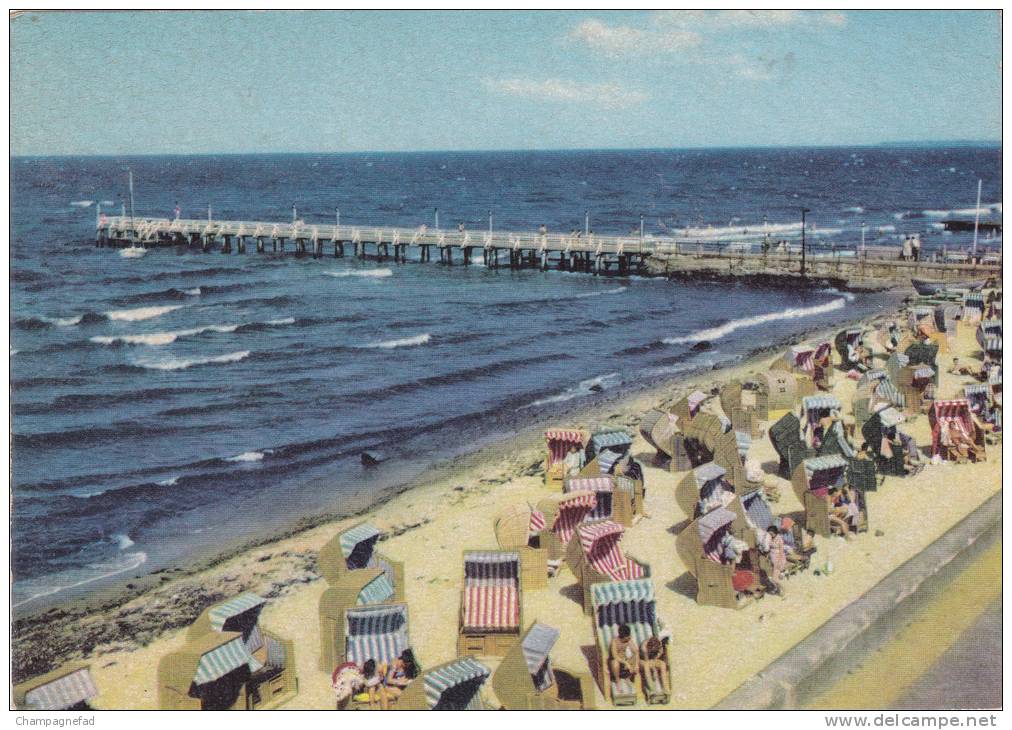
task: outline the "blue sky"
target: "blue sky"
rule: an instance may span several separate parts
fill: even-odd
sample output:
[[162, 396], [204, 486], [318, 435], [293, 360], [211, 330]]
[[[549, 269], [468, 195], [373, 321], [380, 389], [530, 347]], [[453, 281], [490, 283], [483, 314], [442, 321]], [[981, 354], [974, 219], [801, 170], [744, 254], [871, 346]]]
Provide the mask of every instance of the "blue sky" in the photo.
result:
[[848, 144], [955, 139], [996, 140], [1001, 136], [1000, 16], [995, 11], [738, 11], [550, 12], [208, 12], [31, 13], [12, 21], [12, 154], [76, 154], [667, 147]]

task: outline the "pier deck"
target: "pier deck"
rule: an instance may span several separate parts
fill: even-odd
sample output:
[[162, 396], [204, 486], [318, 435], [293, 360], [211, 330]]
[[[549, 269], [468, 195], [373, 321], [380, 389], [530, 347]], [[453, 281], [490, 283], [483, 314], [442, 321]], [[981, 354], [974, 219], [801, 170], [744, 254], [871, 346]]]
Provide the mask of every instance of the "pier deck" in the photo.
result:
[[297, 255], [323, 256], [325, 247], [332, 246], [334, 256], [342, 258], [348, 245], [356, 257], [407, 262], [409, 248], [417, 249], [419, 262], [431, 261], [431, 248], [437, 248], [441, 264], [470, 263], [480, 250], [483, 264], [490, 268], [555, 268], [599, 274], [647, 273], [673, 275], [698, 272], [734, 276], [810, 277], [865, 283], [880, 288], [891, 282], [908, 283], [910, 276], [947, 280], [1001, 276], [1001, 254], [981, 255], [976, 262], [964, 253], [947, 255], [944, 250], [937, 261], [899, 261], [897, 247], [850, 248], [809, 240], [804, 256], [797, 236], [779, 246], [782, 235], [764, 251], [762, 231], [742, 232], [735, 240], [693, 239], [538, 232], [448, 230], [389, 226], [316, 224], [302, 221], [282, 222], [177, 219], [121, 216], [101, 217], [97, 222], [96, 245], [153, 247], [186, 245], [212, 251], [244, 253], [251, 242], [258, 253], [270, 252], [285, 254], [289, 241]]

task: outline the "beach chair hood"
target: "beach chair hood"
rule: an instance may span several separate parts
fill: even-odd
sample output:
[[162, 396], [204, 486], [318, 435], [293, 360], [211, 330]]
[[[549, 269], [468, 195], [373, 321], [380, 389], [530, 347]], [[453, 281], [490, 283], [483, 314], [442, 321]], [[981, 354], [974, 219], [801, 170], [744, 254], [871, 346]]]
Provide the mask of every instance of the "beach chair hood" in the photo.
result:
[[520, 620], [520, 557], [518, 552], [494, 551], [469, 551], [464, 553], [464, 582], [462, 602], [462, 626], [465, 631], [510, 631], [518, 628]]
[[570, 478], [564, 481], [564, 490], [568, 493], [588, 492], [595, 495], [595, 503], [589, 512], [585, 514], [584, 521], [589, 521], [607, 519], [612, 516], [613, 498], [615, 487], [615, 478], [607, 474], [607, 476]]
[[595, 622], [598, 629], [599, 649], [607, 655], [612, 639], [617, 635], [618, 627], [625, 623], [630, 626], [632, 637], [638, 646], [650, 637], [659, 634], [653, 583], [650, 579], [639, 579], [595, 584], [591, 586], [591, 598]]
[[428, 710], [465, 710], [482, 709], [480, 698], [480, 688], [490, 674], [490, 669], [472, 657], [466, 657], [434, 668], [424, 673], [422, 678]]
[[756, 490], [740, 497], [740, 502], [749, 521], [758, 531], [766, 531], [770, 526], [774, 525], [774, 518], [770, 507], [763, 494], [762, 490]]
[[841, 456], [837, 454], [806, 459], [803, 463], [809, 491], [817, 493], [826, 493], [830, 487], [842, 487], [846, 480], [846, 473], [848, 461]]
[[346, 659], [362, 667], [367, 659], [374, 659], [377, 664], [388, 663], [399, 657], [404, 650], [410, 647], [408, 632], [408, 609], [405, 603], [394, 603], [377, 606], [356, 607], [347, 611], [345, 617]]
[[15, 686], [13, 692], [14, 705], [18, 709], [49, 711], [70, 709], [83, 702], [87, 702], [99, 694], [87, 664], [73, 663]]
[[601, 522], [581, 525], [578, 530], [578, 534], [584, 560], [598, 572], [614, 580], [624, 580], [641, 577], [643, 571], [638, 564], [624, 556], [621, 550], [620, 543], [624, 530], [622, 526], [612, 521]]
[[704, 515], [695, 521], [701, 542], [705, 546], [715, 534], [716, 534], [722, 529], [730, 525], [734, 522], [736, 516], [734, 512], [726, 508], [717, 508]]
[[545, 431], [545, 437], [548, 449], [547, 467], [551, 467], [554, 463], [564, 460], [571, 446], [575, 446], [581, 451], [585, 448], [588, 436], [585, 431], [573, 429], [551, 429]]

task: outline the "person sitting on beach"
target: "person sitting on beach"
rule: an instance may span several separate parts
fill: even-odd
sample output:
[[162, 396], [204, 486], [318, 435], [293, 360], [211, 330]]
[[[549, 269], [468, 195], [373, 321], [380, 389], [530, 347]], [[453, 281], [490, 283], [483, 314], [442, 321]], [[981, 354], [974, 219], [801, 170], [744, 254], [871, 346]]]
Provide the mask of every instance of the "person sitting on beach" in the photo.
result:
[[384, 709], [388, 709], [387, 698], [383, 685], [383, 677], [378, 671], [376, 661], [370, 657], [364, 663], [361, 670], [363, 679], [362, 689], [354, 698], [360, 702], [367, 701], [370, 708], [374, 709], [378, 706]]
[[655, 636], [651, 636], [641, 646], [643, 672], [649, 684], [659, 685], [661, 687], [668, 687], [668, 669], [666, 664], [663, 660], [663, 643]]
[[341, 710], [346, 709], [352, 698], [355, 694], [361, 691], [364, 686], [365, 680], [360, 669], [352, 662], [346, 662], [336, 667], [332, 675], [331, 685], [336, 697], [336, 709]]
[[836, 532], [847, 539], [851, 539], [849, 519], [851, 510], [849, 508], [849, 504], [838, 487], [831, 487], [828, 494], [829, 506], [829, 512], [828, 516], [831, 530]]
[[569, 477], [576, 476], [585, 465], [585, 460], [583, 452], [574, 445], [572, 445], [563, 462], [564, 476]]
[[943, 446], [947, 446], [951, 454], [956, 456], [956, 460], [960, 463], [966, 463], [972, 454], [975, 461], [979, 461], [983, 456], [983, 449], [976, 444], [974, 440], [960, 429], [955, 420], [950, 420], [947, 428], [941, 429], [940, 435]]
[[613, 682], [618, 682], [622, 679], [634, 680], [639, 670], [639, 654], [636, 646], [631, 637], [631, 631], [628, 624], [623, 624], [618, 627], [617, 635], [612, 639], [609, 649], [609, 671]]
[[979, 378], [981, 373], [973, 368], [972, 366], [961, 363], [958, 357], [954, 357], [953, 360], [952, 365], [948, 371], [949, 374], [964, 376], [970, 376], [975, 378]]
[[418, 669], [411, 649], [407, 648], [396, 658], [390, 664], [385, 673], [384, 688], [388, 705], [390, 700], [398, 698], [404, 689], [418, 674]]

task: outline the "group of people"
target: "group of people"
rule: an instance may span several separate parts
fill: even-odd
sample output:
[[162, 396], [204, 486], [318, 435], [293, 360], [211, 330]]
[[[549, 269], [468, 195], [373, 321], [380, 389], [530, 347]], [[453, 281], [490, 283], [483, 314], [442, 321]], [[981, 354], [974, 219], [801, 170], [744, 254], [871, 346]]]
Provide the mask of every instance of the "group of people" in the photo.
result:
[[859, 529], [864, 518], [859, 492], [848, 485], [840, 487], [831, 487], [828, 492], [829, 508], [828, 516], [831, 530], [848, 540], [853, 539], [853, 533]]
[[921, 254], [921, 240], [919, 234], [912, 234], [906, 236], [903, 241], [901, 259], [907, 261], [919, 261]]
[[608, 665], [610, 676], [613, 682], [624, 680], [634, 681], [641, 673], [648, 682], [668, 687], [668, 668], [663, 659], [663, 644], [657, 636], [650, 636], [639, 647], [633, 638], [629, 624], [621, 624], [610, 644]]
[[768, 580], [777, 595], [785, 596], [783, 583], [787, 573], [794, 567], [805, 564], [807, 555], [814, 551], [814, 531], [804, 530], [801, 534], [801, 546], [796, 539], [793, 532], [794, 522], [790, 517], [782, 517], [779, 524], [770, 525], [765, 531], [756, 530], [756, 541], [759, 552], [768, 556], [771, 568], [767, 575]]
[[378, 663], [372, 658], [366, 659], [361, 666], [348, 662], [337, 667], [332, 674], [332, 687], [337, 699], [337, 709], [345, 709], [352, 701], [367, 705], [374, 709], [389, 709], [390, 703], [400, 696], [404, 689], [418, 674], [418, 669], [411, 649], [406, 649], [390, 663]]

